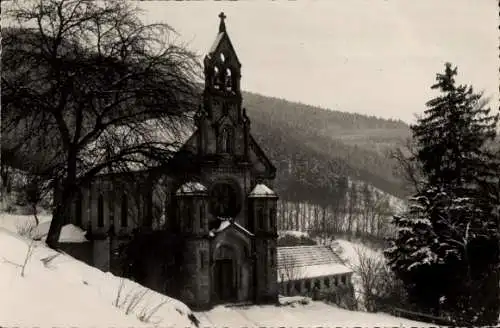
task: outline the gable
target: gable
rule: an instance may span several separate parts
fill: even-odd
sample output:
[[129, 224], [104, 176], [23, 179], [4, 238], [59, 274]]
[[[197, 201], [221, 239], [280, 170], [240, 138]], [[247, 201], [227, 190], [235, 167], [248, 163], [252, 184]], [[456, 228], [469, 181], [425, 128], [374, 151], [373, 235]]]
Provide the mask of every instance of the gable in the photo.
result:
[[252, 244], [251, 239], [254, 235], [237, 223], [230, 221], [222, 221], [219, 227], [211, 230], [209, 234], [213, 239], [213, 246], [215, 251], [220, 247], [228, 244], [237, 249], [242, 250], [249, 253], [252, 248]]
[[234, 60], [236, 65], [241, 66], [241, 64], [237, 56], [236, 52], [228, 35], [227, 32], [219, 32], [214, 42], [211, 47], [207, 56], [212, 59], [214, 59], [214, 55], [221, 53], [230, 53], [229, 60]]
[[250, 155], [250, 159], [253, 165], [254, 173], [260, 177], [270, 179], [274, 179], [276, 174], [276, 169], [269, 159], [265, 153], [253, 137], [254, 136], [250, 136], [249, 145]]

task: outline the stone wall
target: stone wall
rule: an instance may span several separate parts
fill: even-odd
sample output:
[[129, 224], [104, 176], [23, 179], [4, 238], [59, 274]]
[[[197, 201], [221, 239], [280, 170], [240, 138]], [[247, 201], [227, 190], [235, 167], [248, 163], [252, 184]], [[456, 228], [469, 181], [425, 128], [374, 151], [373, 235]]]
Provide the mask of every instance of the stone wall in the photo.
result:
[[94, 265], [93, 250], [93, 242], [84, 242], [82, 243], [59, 243], [59, 247], [60, 249], [76, 259], [85, 263], [89, 265]]

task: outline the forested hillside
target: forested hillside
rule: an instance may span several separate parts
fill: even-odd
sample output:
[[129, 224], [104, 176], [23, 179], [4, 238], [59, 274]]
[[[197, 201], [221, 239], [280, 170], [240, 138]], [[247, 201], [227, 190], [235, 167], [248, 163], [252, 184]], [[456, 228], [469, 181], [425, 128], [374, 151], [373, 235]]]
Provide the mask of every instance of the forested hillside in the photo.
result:
[[301, 201], [319, 204], [330, 203], [339, 190], [337, 182], [347, 177], [354, 180], [363, 181], [385, 192], [398, 197], [404, 197], [401, 179], [394, 174], [394, 162], [387, 156], [389, 151], [400, 145], [409, 135], [409, 127], [402, 121], [387, 120], [356, 114], [329, 110], [250, 93], [244, 93], [244, 102], [252, 122], [252, 133], [266, 151], [278, 169], [277, 187], [282, 198], [291, 201]]

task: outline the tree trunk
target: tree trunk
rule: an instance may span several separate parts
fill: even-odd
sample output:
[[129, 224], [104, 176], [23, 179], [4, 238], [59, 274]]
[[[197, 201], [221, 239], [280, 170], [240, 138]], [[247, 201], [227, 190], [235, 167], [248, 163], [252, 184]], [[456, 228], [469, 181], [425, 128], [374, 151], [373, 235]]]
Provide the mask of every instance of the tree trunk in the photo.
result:
[[60, 185], [58, 183], [54, 188], [54, 206], [52, 219], [45, 243], [52, 249], [57, 249], [62, 228], [71, 215], [71, 208], [77, 186], [76, 183], [76, 153], [70, 151], [67, 163], [67, 175]]

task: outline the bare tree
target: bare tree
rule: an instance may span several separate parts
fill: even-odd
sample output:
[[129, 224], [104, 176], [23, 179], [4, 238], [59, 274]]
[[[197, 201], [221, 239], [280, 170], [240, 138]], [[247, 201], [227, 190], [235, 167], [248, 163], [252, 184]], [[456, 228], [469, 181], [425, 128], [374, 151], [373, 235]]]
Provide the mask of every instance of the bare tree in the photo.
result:
[[[158, 137], [157, 131], [171, 131], [175, 134], [185, 133], [185, 123], [191, 119], [190, 113], [195, 109], [199, 91], [196, 82], [200, 72], [196, 56], [170, 38], [174, 31], [166, 24], [144, 25], [138, 17], [139, 10], [126, 1], [37, 0], [29, 2], [13, 1], [7, 7], [7, 16], [13, 25], [3, 33], [2, 82], [2, 146], [15, 150], [16, 157], [30, 159], [38, 174], [50, 178], [58, 196], [54, 200], [53, 218], [47, 238], [47, 245], [56, 248], [62, 226], [80, 186], [90, 182], [99, 173], [147, 169], [165, 162], [172, 157], [172, 138], [162, 139]], [[43, 163], [37, 162], [43, 154]]]
[[279, 273], [281, 277], [280, 277], [282, 282], [287, 281], [295, 281], [303, 279], [305, 276], [305, 272], [304, 267], [296, 265], [298, 264], [297, 259], [293, 255], [289, 254], [281, 254], [279, 259], [281, 266], [280, 264], [281, 269]]
[[367, 312], [375, 312], [377, 308], [376, 303], [376, 298], [379, 293], [381, 286], [381, 275], [384, 271], [385, 264], [383, 256], [371, 254], [364, 248], [357, 246], [355, 248], [356, 258], [350, 266], [355, 274], [355, 279], [359, 279], [358, 283], [359, 289], [356, 291], [359, 296], [358, 302], [363, 305]]
[[405, 184], [405, 188], [410, 194], [416, 191], [420, 190], [422, 182], [421, 170], [418, 163], [414, 160], [416, 155], [416, 151], [415, 146], [412, 139], [408, 138], [401, 147], [394, 150], [388, 152], [388, 157], [396, 161], [395, 174], [402, 177]]

